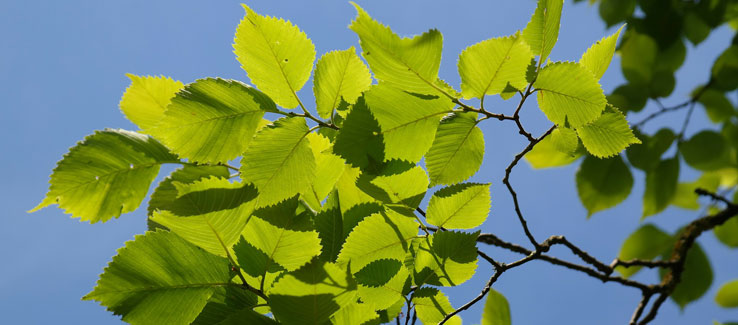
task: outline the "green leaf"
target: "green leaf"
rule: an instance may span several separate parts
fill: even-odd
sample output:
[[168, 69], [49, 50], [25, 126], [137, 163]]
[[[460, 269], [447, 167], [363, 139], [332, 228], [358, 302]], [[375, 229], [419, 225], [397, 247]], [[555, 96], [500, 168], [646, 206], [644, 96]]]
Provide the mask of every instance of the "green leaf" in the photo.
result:
[[653, 70], [658, 54], [658, 44], [649, 36], [644, 34], [640, 34], [629, 28], [627, 35], [619, 49], [621, 57], [621, 66], [623, 74], [628, 81], [632, 84], [639, 87], [647, 86], [651, 82], [653, 74]]
[[296, 210], [298, 202], [296, 199], [291, 199], [274, 206], [264, 209], [255, 211], [242, 233], [247, 242], [266, 254], [269, 258], [266, 265], [265, 272], [269, 269], [271, 263], [276, 263], [289, 271], [295, 270], [309, 262], [322, 251], [318, 233], [314, 229], [308, 213], [296, 214]]
[[483, 312], [481, 321], [481, 325], [511, 325], [511, 318], [509, 304], [506, 298], [501, 293], [491, 288], [488, 293]]
[[556, 150], [560, 152], [570, 156], [574, 156], [576, 151], [579, 146], [579, 139], [575, 130], [569, 128], [563, 127], [559, 127], [554, 129], [549, 136], [551, 142]]
[[597, 157], [604, 158], [614, 156], [632, 144], [638, 144], [642, 142], [635, 137], [627, 122], [624, 115], [618, 110], [607, 111], [594, 121], [577, 129], [577, 133], [588, 152]]
[[477, 255], [476, 240], [480, 232], [468, 233], [453, 231], [439, 231], [428, 237], [419, 239], [420, 244], [415, 259], [415, 284], [419, 286], [425, 284], [445, 286], [455, 286], [464, 283], [473, 276], [477, 267]]
[[296, 92], [300, 90], [309, 78], [312, 69], [316, 54], [314, 46], [305, 33], [288, 21], [279, 18], [259, 15], [243, 3], [242, 5], [246, 11], [246, 15], [237, 28], [233, 45], [235, 53], [239, 62], [247, 73], [252, 83], [274, 100], [277, 104], [285, 108], [295, 108], [299, 103]]
[[713, 65], [711, 72], [712, 78], [715, 79], [714, 85], [717, 89], [726, 91], [736, 89], [738, 86], [738, 45], [732, 45], [725, 50], [718, 58]]
[[738, 307], [738, 280], [733, 280], [722, 285], [715, 296], [715, 300], [717, 303], [719, 305], [726, 308], [734, 308]]
[[261, 92], [237, 81], [209, 78], [198, 80], [188, 85], [173, 98], [160, 122], [153, 128], [147, 131], [158, 139], [175, 153], [194, 162], [211, 163], [227, 162], [242, 154], [248, 145], [262, 119], [264, 112], [276, 110], [273, 102]]
[[[425, 324], [436, 324], [443, 320], [445, 316], [455, 310], [454, 309], [447, 298], [442, 292], [435, 288], [427, 287], [423, 287], [416, 290], [412, 296], [412, 302], [415, 306], [417, 317]], [[461, 325], [461, 319], [457, 314], [444, 324], [457, 325]]]
[[321, 203], [333, 189], [335, 184], [343, 173], [346, 166], [345, 161], [340, 157], [333, 154], [331, 141], [328, 138], [318, 133], [310, 133], [307, 136], [315, 160], [316, 168], [314, 181], [303, 192], [303, 197], [310, 205], [319, 209]]
[[275, 121], [273, 125], [265, 128], [259, 132], [246, 150], [241, 161], [241, 178], [246, 182], [253, 183], [259, 191], [256, 207], [261, 207], [274, 204], [296, 195], [312, 183], [316, 175], [316, 165], [314, 156], [307, 137], [309, 130], [304, 119], [299, 117], [287, 117]]
[[538, 102], [541, 109], [551, 121], [558, 125], [577, 128], [596, 120], [602, 113], [606, 105], [605, 96], [593, 74], [577, 63], [567, 62], [547, 64], [540, 72], [534, 85], [538, 92]]
[[178, 197], [177, 189], [173, 183], [186, 184], [190, 184], [195, 182], [204, 178], [209, 178], [212, 176], [222, 178], [226, 178], [230, 175], [227, 167], [223, 166], [193, 165], [186, 165], [178, 169], [161, 181], [152, 194], [148, 204], [148, 215], [152, 216], [155, 211], [162, 210], [170, 210], [174, 209], [174, 203]]
[[688, 12], [684, 17], [684, 23], [683, 32], [686, 38], [696, 46], [708, 37], [711, 31], [711, 27], [703, 20], [699, 16], [699, 15], [692, 12]]
[[135, 240], [127, 242], [125, 247], [121, 248], [100, 277], [94, 290], [86, 295], [82, 300], [96, 300], [117, 315], [121, 315], [123, 321], [133, 324], [188, 324], [193, 321], [216, 290], [221, 287], [238, 285], [230, 282], [229, 265], [227, 260], [201, 250], [173, 233], [162, 231], [158, 231], [136, 236]]
[[576, 174], [577, 192], [582, 203], [588, 211], [588, 217], [595, 213], [615, 206], [624, 201], [630, 194], [633, 184], [633, 178], [629, 169], [620, 156], [604, 159], [600, 159], [587, 155]]
[[466, 48], [459, 56], [458, 68], [461, 79], [462, 96], [467, 99], [480, 98], [486, 95], [498, 95], [508, 88], [522, 90], [527, 85], [526, 76], [527, 69], [533, 56], [530, 49], [518, 32], [512, 36], [489, 39]]
[[[669, 297], [682, 309], [689, 303], [698, 299], [704, 295], [709, 289], [713, 280], [713, 272], [708, 258], [699, 244], [695, 242], [689, 250], [687, 254], [681, 279], [672, 293]], [[667, 271], [666, 269], [660, 269], [660, 273], [662, 280]], [[668, 255], [663, 255], [667, 258], [670, 254]]]
[[529, 46], [533, 54], [540, 56], [539, 62], [545, 62], [558, 39], [560, 23], [561, 13], [563, 5], [563, 0], [539, 0], [537, 7], [529, 22], [523, 31], [522, 36]]
[[[365, 93], [366, 103], [379, 124], [384, 143], [384, 160], [399, 159], [417, 163], [429, 149], [433, 142], [437, 128], [443, 115], [450, 113], [453, 105], [450, 101], [436, 97], [427, 98], [414, 95], [388, 85], [380, 82]], [[413, 146], [407, 146], [410, 142]]]
[[275, 317], [280, 323], [289, 324], [320, 324], [328, 320], [330, 316], [344, 306], [355, 301], [356, 291], [356, 285], [350, 275], [343, 269], [331, 263], [325, 263], [315, 260], [298, 270], [287, 274], [276, 282], [269, 293], [269, 305]]
[[661, 160], [661, 156], [669, 149], [676, 138], [676, 136], [672, 130], [667, 128], [664, 128], [659, 130], [655, 135], [650, 136], [636, 132], [637, 137], [641, 140], [641, 144], [636, 144], [627, 148], [626, 152], [628, 159], [632, 166], [645, 171], [649, 171], [657, 168]]
[[396, 259], [380, 259], [372, 262], [355, 274], [356, 280], [358, 284], [358, 294], [362, 301], [372, 302], [376, 309], [385, 309], [390, 307], [398, 301], [404, 301], [404, 296], [408, 293], [410, 288], [409, 273], [408, 269], [403, 266], [401, 261]]
[[607, 98], [608, 103], [625, 111], [639, 112], [644, 108], [648, 100], [648, 89], [641, 86], [635, 86], [631, 84], [623, 84], [625, 85], [618, 86]]
[[439, 87], [435, 85], [437, 81], [442, 49], [442, 34], [437, 30], [433, 29], [421, 35], [410, 38], [401, 38], [388, 27], [371, 18], [368, 13], [356, 4], [352, 2], [357, 11], [357, 16], [349, 27], [359, 36], [362, 49], [362, 54], [368, 63], [376, 79], [403, 90], [423, 94], [438, 94]]
[[[621, 31], [625, 25], [622, 25], [617, 31], [617, 32], [598, 41], [589, 48], [582, 56], [579, 63], [595, 75], [595, 79], [601, 79], [608, 67], [614, 54], [615, 49], [618, 38]], [[616, 0], [616, 2], [621, 2], [621, 0]]]
[[147, 130], [153, 127], [161, 120], [168, 105], [177, 92], [183, 88], [183, 84], [180, 82], [167, 77], [141, 76], [130, 74], [125, 75], [131, 79], [131, 84], [126, 90], [119, 105], [120, 109], [130, 121], [137, 125], [142, 130]]
[[[233, 248], [234, 255], [242, 273], [248, 284], [256, 288], [263, 288], [264, 292], [268, 294], [274, 282], [285, 273], [285, 269], [275, 262], [264, 252], [251, 244], [242, 236]], [[263, 309], [255, 309], [262, 313], [265, 313]], [[260, 302], [264, 302], [262, 298]]]
[[104, 222], [123, 213], [134, 211], [141, 203], [158, 172], [161, 163], [179, 163], [179, 160], [157, 141], [147, 136], [130, 131], [107, 129], [88, 136], [69, 151], [57, 164], [50, 178], [50, 188], [44, 200], [29, 212], [33, 212], [52, 204], [56, 204], [74, 217], [93, 223], [100, 221]]
[[324, 118], [331, 118], [333, 111], [338, 107], [342, 100], [350, 104], [354, 104], [363, 91], [369, 89], [372, 81], [371, 75], [368, 69], [356, 54], [353, 46], [344, 51], [333, 51], [325, 54], [318, 61], [315, 71], [313, 91], [316, 99], [316, 108], [319, 115]]
[[215, 255], [226, 256], [230, 247], [234, 245], [239, 238], [253, 207], [253, 200], [257, 194], [255, 188], [247, 184], [233, 183], [224, 178], [211, 177], [203, 179], [190, 184], [184, 184], [177, 182], [172, 182], [179, 194], [166, 211], [154, 212], [151, 220], [169, 229], [181, 237]]
[[662, 160], [656, 168], [646, 173], [646, 187], [643, 200], [643, 212], [642, 219], [658, 213], [662, 211], [668, 206], [675, 194], [678, 181], [679, 171], [679, 160], [677, 156], [666, 160]]
[[365, 168], [373, 163], [379, 163], [384, 161], [384, 137], [381, 132], [380, 126], [366, 105], [364, 97], [361, 97], [348, 114], [341, 129], [337, 134], [333, 149], [334, 153], [340, 156], [349, 164], [355, 167]]
[[599, 12], [600, 16], [607, 25], [609, 27], [619, 22], [624, 21], [631, 17], [636, 7], [636, 0], [601, 0], [599, 7]]
[[258, 303], [258, 298], [254, 293], [235, 286], [229, 286], [227, 287], [221, 287], [216, 289], [201, 312], [191, 324], [194, 325], [220, 324], [232, 322], [233, 318], [241, 317], [245, 310], [252, 312], [250, 308]]
[[485, 221], [490, 210], [490, 195], [489, 184], [463, 183], [444, 188], [436, 192], [430, 200], [427, 213], [426, 220], [429, 224], [439, 227], [450, 229], [470, 229], [479, 226]]
[[725, 94], [719, 91], [711, 89], [705, 89], [702, 93], [699, 98], [698, 102], [702, 104], [708, 116], [712, 122], [717, 123], [723, 122], [731, 117], [736, 115], [735, 109], [730, 101], [726, 98]]
[[410, 240], [416, 237], [418, 230], [418, 224], [411, 218], [390, 210], [386, 210], [372, 215], [363, 219], [353, 230], [349, 235], [337, 259], [337, 263], [342, 264], [351, 263], [352, 270], [359, 270], [373, 261], [380, 259], [395, 259], [404, 260], [408, 250]]
[[697, 210], [701, 207], [698, 201], [698, 195], [694, 192], [698, 187], [710, 191], [716, 191], [720, 183], [720, 176], [716, 174], [704, 173], [700, 178], [692, 182], [683, 182], [678, 184], [676, 192], [671, 203], [672, 204], [681, 208], [693, 210]]
[[713, 231], [717, 238], [724, 244], [729, 247], [734, 248], [738, 248], [738, 218], [733, 217], [729, 219], [723, 224], [714, 228]]
[[339, 205], [339, 196], [336, 190], [326, 200], [326, 202], [322, 209], [314, 218], [315, 229], [319, 235], [322, 248], [320, 257], [323, 261], [334, 262], [338, 255], [344, 242], [343, 219]]
[[723, 135], [718, 132], [708, 130], [704, 130], [692, 136], [689, 140], [679, 144], [679, 150], [687, 164], [696, 169], [704, 171], [709, 171], [719, 169], [730, 165], [729, 151], [728, 144]]
[[442, 184], [449, 185], [464, 181], [475, 174], [478, 170], [482, 163], [484, 154], [484, 137], [482, 131], [477, 126], [476, 113], [455, 113], [441, 121], [432, 144], [426, 156], [426, 166], [430, 175], [431, 186]]
[[575, 152], [571, 154], [568, 154], [561, 152], [550, 137], [546, 137], [536, 144], [533, 149], [524, 156], [525, 160], [535, 169], [558, 167], [568, 165], [579, 159], [585, 152], [583, 148], [580, 145]]
[[385, 167], [376, 175], [365, 173], [360, 176], [357, 181], [357, 186], [366, 193], [390, 207], [394, 207], [398, 205], [410, 208], [410, 213], [418, 207], [426, 193], [429, 183], [427, 174], [421, 167], [414, 164], [402, 161], [393, 160], [387, 163]]
[[356, 303], [354, 304], [349, 304], [342, 308], [331, 316], [332, 323], [337, 325], [342, 324], [373, 324], [373, 321], [379, 321], [379, 315], [375, 312], [375, 308], [373, 304], [363, 303]]
[[[650, 224], [647, 224], [642, 226], [626, 238], [618, 254], [618, 259], [625, 261], [636, 259], [651, 260], [662, 255], [666, 252], [670, 250], [673, 240], [671, 236], [655, 226]], [[627, 278], [638, 272], [642, 268], [639, 266], [627, 267], [619, 266], [614, 270], [619, 272], [623, 277]]]

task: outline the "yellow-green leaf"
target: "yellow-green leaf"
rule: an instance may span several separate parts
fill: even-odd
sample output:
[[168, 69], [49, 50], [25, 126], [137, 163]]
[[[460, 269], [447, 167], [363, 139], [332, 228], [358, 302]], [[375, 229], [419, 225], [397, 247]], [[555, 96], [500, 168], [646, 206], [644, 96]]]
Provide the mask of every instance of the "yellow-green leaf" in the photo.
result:
[[308, 38], [298, 27], [289, 22], [279, 18], [259, 15], [246, 5], [242, 5], [246, 11], [246, 15], [239, 25], [236, 32], [233, 47], [238, 60], [248, 75], [252, 83], [269, 96], [279, 105], [286, 108], [295, 108], [299, 102], [296, 92], [300, 90], [309, 79], [316, 53], [313, 43]]
[[596, 79], [599, 80], [605, 73], [610, 63], [613, 56], [618, 38], [621, 31], [625, 25], [623, 25], [612, 35], [603, 38], [594, 44], [584, 53], [579, 62], [582, 65], [588, 70], [594, 74]]
[[571, 62], [560, 62], [546, 65], [540, 72], [534, 85], [538, 93], [538, 104], [541, 109], [551, 121], [558, 125], [576, 128], [596, 120], [606, 107], [606, 98], [599, 84], [592, 73], [587, 70], [580, 64]]
[[174, 80], [168, 77], [142, 76], [138, 76], [131, 74], [126, 74], [131, 80], [131, 84], [126, 90], [119, 105], [121, 110], [129, 120], [138, 126], [142, 130], [146, 130], [155, 126], [164, 115], [165, 110], [176, 93], [183, 88], [183, 84], [179, 81]]
[[319, 115], [324, 118], [331, 118], [332, 112], [338, 107], [342, 100], [350, 104], [354, 104], [363, 91], [369, 89], [372, 81], [370, 73], [368, 69], [356, 54], [353, 46], [344, 51], [333, 51], [325, 54], [318, 60], [315, 71], [313, 92], [316, 100], [316, 108]]
[[529, 47], [518, 33], [512, 36], [489, 39], [473, 45], [465, 49], [459, 56], [458, 68], [461, 79], [462, 94], [466, 99], [483, 97], [485, 95], [497, 95], [510, 88], [520, 90], [527, 86], [526, 75], [527, 68], [533, 56]]
[[276, 110], [275, 105], [267, 96], [257, 90], [238, 81], [208, 78], [198, 80], [188, 85], [173, 98], [160, 122], [148, 132], [177, 154], [194, 162], [211, 163], [224, 163], [241, 155], [248, 145], [259, 125], [265, 112]]

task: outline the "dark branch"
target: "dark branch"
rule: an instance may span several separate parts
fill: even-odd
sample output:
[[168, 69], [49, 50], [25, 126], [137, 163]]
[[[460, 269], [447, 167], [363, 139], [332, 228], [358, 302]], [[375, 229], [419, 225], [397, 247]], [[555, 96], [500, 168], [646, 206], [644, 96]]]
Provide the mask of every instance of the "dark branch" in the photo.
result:
[[529, 143], [524, 150], [517, 154], [505, 170], [505, 174], [503, 181], [512, 197], [514, 205], [515, 211], [526, 235], [529, 240], [537, 249], [539, 248], [538, 243], [530, 231], [526, 221], [522, 214], [518, 200], [516, 191], [513, 188], [509, 180], [510, 179], [510, 175], [513, 169], [522, 158], [526, 154], [532, 150], [537, 143], [538, 143], [551, 133], [557, 126], [553, 126], [544, 133], [544, 134], [530, 142]]

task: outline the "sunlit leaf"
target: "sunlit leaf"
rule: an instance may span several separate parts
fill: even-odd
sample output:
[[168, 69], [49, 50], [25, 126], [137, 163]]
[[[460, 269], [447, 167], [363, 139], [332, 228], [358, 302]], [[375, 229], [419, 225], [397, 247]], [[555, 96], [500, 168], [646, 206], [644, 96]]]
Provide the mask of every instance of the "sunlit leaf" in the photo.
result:
[[489, 39], [473, 45], [465, 49], [459, 56], [458, 68], [461, 79], [462, 96], [467, 99], [480, 98], [486, 95], [494, 95], [499, 94], [508, 88], [521, 90], [527, 85], [526, 76], [526, 71], [533, 56], [528, 45], [518, 33], [512, 36]]
[[316, 108], [319, 115], [324, 118], [331, 118], [332, 112], [338, 107], [342, 100], [350, 104], [354, 104], [363, 91], [367, 90], [370, 86], [372, 81], [370, 73], [368, 69], [356, 54], [355, 49], [352, 47], [344, 51], [334, 51], [327, 53], [320, 58], [316, 66], [314, 80], [314, 93], [316, 100]]
[[174, 80], [168, 77], [142, 76], [138, 76], [131, 74], [126, 74], [127, 77], [131, 79], [131, 83], [124, 94], [119, 105], [121, 110], [129, 120], [138, 126], [142, 130], [146, 130], [155, 126], [164, 115], [164, 113], [171, 100], [179, 90], [183, 88], [183, 84], [179, 81]]
[[[423, 287], [416, 290], [412, 296], [412, 301], [415, 306], [418, 319], [422, 321], [425, 324], [436, 324], [443, 320], [445, 316], [454, 310], [447, 297], [442, 292], [435, 288], [427, 287]], [[447, 322], [444, 324], [456, 325], [461, 325], [461, 319], [458, 315], [453, 317]]]
[[511, 325], [511, 318], [509, 304], [506, 298], [501, 293], [491, 288], [489, 292], [488, 291], [480, 325]]
[[427, 153], [425, 162], [431, 179], [431, 186], [442, 184], [450, 185], [463, 181], [474, 175], [482, 164], [484, 153], [484, 137], [481, 130], [477, 125], [476, 113], [456, 113], [442, 120], [439, 126], [432, 145]]
[[470, 229], [479, 226], [485, 221], [490, 210], [490, 199], [489, 184], [464, 183], [440, 189], [432, 196], [429, 203], [426, 219], [429, 224], [450, 229]]
[[548, 64], [539, 74], [534, 85], [538, 92], [538, 103], [541, 109], [551, 121], [558, 125], [567, 126], [577, 128], [596, 120], [605, 109], [606, 101], [604, 94], [593, 74], [577, 63], [567, 62]]
[[102, 274], [94, 290], [86, 295], [82, 300], [96, 300], [118, 315], [123, 315], [122, 320], [132, 324], [188, 324], [195, 319], [218, 287], [239, 285], [230, 282], [229, 265], [226, 259], [207, 253], [170, 232], [158, 231], [136, 236], [135, 240], [129, 242], [118, 253]]
[[528, 44], [533, 54], [538, 55], [540, 62], [545, 62], [558, 39], [561, 15], [563, 4], [563, 0], [539, 0], [537, 7], [529, 22], [523, 31], [522, 35], [524, 39]]
[[254, 184], [259, 191], [259, 195], [257, 199], [257, 208], [274, 204], [293, 196], [303, 189], [308, 187], [315, 178], [316, 166], [314, 157], [307, 137], [309, 130], [304, 119], [297, 117], [287, 117], [274, 122], [273, 126], [265, 128], [259, 132], [244, 153], [241, 163], [241, 178], [246, 182]]
[[178, 155], [196, 162], [209, 163], [227, 162], [242, 154], [252, 138], [265, 112], [275, 110], [274, 103], [265, 95], [257, 90], [237, 81], [208, 78], [189, 84], [173, 98], [159, 124], [147, 131]]
[[44, 200], [30, 212], [36, 211], [52, 204], [56, 204], [74, 217], [93, 223], [100, 221], [104, 222], [123, 213], [134, 211], [141, 203], [158, 172], [162, 163], [176, 163], [180, 161], [157, 141], [145, 135], [129, 131], [108, 129], [103, 131], [97, 131], [72, 148], [56, 166], [50, 178], [50, 188]]
[[286, 108], [294, 108], [299, 104], [295, 93], [302, 88], [309, 78], [312, 69], [316, 54], [314, 46], [305, 33], [288, 21], [278, 18], [259, 15], [246, 5], [242, 5], [246, 11], [246, 15], [238, 26], [235, 36], [233, 47], [238, 60], [248, 75], [252, 83], [274, 100], [279, 105]]

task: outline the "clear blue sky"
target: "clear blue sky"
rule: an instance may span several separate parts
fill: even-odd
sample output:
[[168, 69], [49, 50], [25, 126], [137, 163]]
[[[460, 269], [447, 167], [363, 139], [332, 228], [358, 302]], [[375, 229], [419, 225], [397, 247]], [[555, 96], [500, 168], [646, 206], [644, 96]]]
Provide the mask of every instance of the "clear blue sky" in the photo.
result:
[[[118, 111], [118, 101], [129, 82], [124, 73], [166, 75], [187, 83], [208, 75], [249, 81], [233, 55], [231, 45], [236, 26], [244, 13], [237, 1], [142, 1], [46, 1], [0, 0], [0, 100], [2, 112], [0, 119], [0, 170], [4, 171], [0, 188], [0, 204], [5, 210], [0, 236], [0, 322], [8, 324], [36, 324], [59, 323], [92, 324], [120, 323], [119, 319], [92, 302], [79, 301], [93, 287], [99, 273], [122, 244], [146, 228], [144, 208], [104, 224], [89, 225], [70, 218], [54, 206], [30, 215], [25, 213], [42, 199], [47, 189], [49, 173], [68, 148], [95, 130], [107, 127], [135, 129]], [[635, 187], [624, 204], [588, 219], [577, 197], [574, 181], [575, 166], [534, 172], [524, 163], [511, 176], [534, 234], [541, 239], [554, 234], [563, 234], [602, 260], [611, 261], [625, 237], [639, 226], [644, 174], [635, 172]], [[494, 287], [508, 297], [515, 324], [626, 324], [639, 298], [639, 291], [613, 284], [604, 284], [575, 272], [535, 261], [503, 275]], [[430, 1], [357, 1], [371, 14], [403, 35], [417, 34], [436, 27], [445, 35], [441, 77], [458, 87], [459, 79], [455, 65], [458, 53], [467, 46], [488, 38], [508, 35], [524, 27], [536, 5], [533, 0], [435, 2]], [[248, 2], [259, 13], [285, 17], [301, 27], [315, 43], [318, 54], [359, 45], [356, 36], [346, 28], [356, 13], [345, 1], [253, 1]], [[482, 231], [495, 233], [509, 241], [526, 242], [514, 216], [509, 195], [501, 184], [502, 170], [525, 144], [512, 123], [490, 122], [484, 125], [487, 147], [485, 163], [475, 181], [493, 182], [493, 210]], [[738, 253], [719, 245], [712, 234], [706, 234], [698, 241], [705, 246], [714, 268], [715, 282], [707, 295], [681, 312], [671, 301], [664, 305], [655, 324], [710, 324], [712, 320], [737, 320], [738, 311], [719, 309], [712, 300], [719, 284], [738, 275]], [[610, 33], [598, 17], [596, 7], [566, 2], [558, 45], [551, 54], [553, 60], [575, 60], [595, 41]], [[667, 104], [682, 102], [695, 85], [707, 79], [708, 68], [733, 35], [724, 27], [697, 49], [690, 48], [686, 65], [679, 71], [677, 89]], [[456, 307], [475, 296], [492, 271], [482, 261], [475, 279], [449, 292]], [[649, 220], [670, 231], [696, 217], [696, 213], [672, 208]], [[537, 134], [549, 126], [533, 100], [523, 110], [524, 123]], [[602, 81], [607, 93], [622, 82], [617, 59]], [[496, 112], [511, 113], [513, 103], [490, 100], [489, 105]], [[479, 322], [482, 303], [461, 315], [469, 323]], [[690, 128], [691, 132], [709, 123], [699, 109]], [[494, 257], [508, 261], [517, 257], [482, 246]], [[642, 272], [637, 279], [656, 281], [655, 273]], [[683, 167], [682, 180], [692, 180], [696, 174]], [[680, 122], [683, 113], [676, 113], [663, 122]], [[310, 103], [312, 95], [309, 84], [301, 94]], [[554, 249], [552, 253], [570, 258], [563, 250]]]

